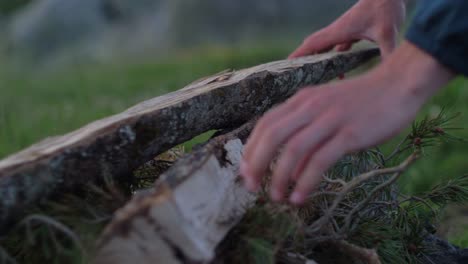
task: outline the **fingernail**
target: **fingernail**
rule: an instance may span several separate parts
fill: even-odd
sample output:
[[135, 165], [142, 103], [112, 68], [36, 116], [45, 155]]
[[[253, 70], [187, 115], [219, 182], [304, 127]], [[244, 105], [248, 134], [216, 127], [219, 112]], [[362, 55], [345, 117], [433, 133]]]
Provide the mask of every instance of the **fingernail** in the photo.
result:
[[271, 197], [273, 201], [278, 202], [282, 200], [282, 194], [276, 189], [272, 189], [271, 192]]
[[294, 192], [291, 196], [290, 198], [290, 202], [297, 205], [301, 204], [303, 202], [303, 198], [301, 194], [297, 192]]

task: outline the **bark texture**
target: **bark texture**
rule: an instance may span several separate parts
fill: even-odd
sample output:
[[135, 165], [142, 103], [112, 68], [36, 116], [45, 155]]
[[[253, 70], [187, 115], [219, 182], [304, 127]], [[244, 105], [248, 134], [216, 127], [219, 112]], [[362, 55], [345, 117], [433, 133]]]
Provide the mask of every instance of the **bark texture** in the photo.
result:
[[[121, 264], [133, 262], [140, 263], [208, 263], [215, 257], [215, 249], [231, 228], [239, 222], [247, 209], [253, 204], [255, 197], [243, 187], [239, 177], [238, 169], [245, 140], [253, 127], [254, 120], [228, 134], [217, 137], [180, 160], [161, 177], [154, 189], [137, 196], [124, 207], [117, 212], [114, 219], [105, 230], [98, 245], [98, 253], [93, 263], [100, 264]], [[154, 249], [155, 244], [161, 244], [161, 248]]]
[[63, 136], [48, 139], [25, 150], [0, 161], [0, 234], [28, 208], [56, 193], [73, 191], [89, 182], [98, 182], [105, 177], [112, 177], [120, 181], [130, 178], [132, 171], [145, 162], [159, 154], [204, 132], [215, 129], [233, 128], [264, 112], [276, 104], [285, 100], [303, 86], [326, 82], [362, 64], [378, 55], [378, 49], [368, 49], [338, 54], [333, 53], [309, 57], [288, 61], [278, 61], [235, 72], [227, 72], [198, 81], [178, 91], [143, 102], [122, 113], [94, 122], [78, 130]]

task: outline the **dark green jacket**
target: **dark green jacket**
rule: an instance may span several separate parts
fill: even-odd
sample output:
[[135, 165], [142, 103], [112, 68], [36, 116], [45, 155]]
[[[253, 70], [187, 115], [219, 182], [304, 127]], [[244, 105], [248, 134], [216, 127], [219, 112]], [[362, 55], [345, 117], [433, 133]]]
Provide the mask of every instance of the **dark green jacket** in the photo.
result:
[[408, 40], [430, 54], [442, 64], [450, 68], [456, 72], [468, 76], [468, 0], [419, 0], [419, 5], [412, 23], [406, 36]]

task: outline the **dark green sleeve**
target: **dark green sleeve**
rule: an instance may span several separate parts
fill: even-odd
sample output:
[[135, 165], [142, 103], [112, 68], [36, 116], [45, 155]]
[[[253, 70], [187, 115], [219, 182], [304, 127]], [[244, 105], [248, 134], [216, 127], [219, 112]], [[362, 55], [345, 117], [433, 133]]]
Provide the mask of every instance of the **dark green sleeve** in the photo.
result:
[[407, 40], [429, 53], [442, 64], [450, 68], [456, 72], [468, 76], [468, 0], [419, 0], [419, 5], [412, 23], [406, 36]]

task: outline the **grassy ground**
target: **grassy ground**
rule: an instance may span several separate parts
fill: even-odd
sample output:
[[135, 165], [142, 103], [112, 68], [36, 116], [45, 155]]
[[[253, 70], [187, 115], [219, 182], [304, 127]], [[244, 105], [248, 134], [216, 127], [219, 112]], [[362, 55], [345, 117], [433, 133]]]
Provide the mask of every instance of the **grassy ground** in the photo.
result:
[[[11, 68], [7, 63], [0, 64], [0, 159], [45, 137], [64, 133], [77, 128], [91, 121], [122, 111], [136, 103], [177, 89], [201, 77], [221, 71], [227, 68], [237, 69], [273, 60], [284, 58], [293, 46], [287, 45], [265, 49], [262, 44], [254, 47], [222, 48], [211, 47], [189, 51], [161, 59], [148, 59], [142, 60], [121, 59], [112, 63], [79, 65], [71, 68], [39, 70], [32, 66]], [[428, 149], [424, 160], [420, 161], [403, 178], [400, 183], [404, 191], [413, 194], [426, 190], [441, 180], [460, 175], [468, 172], [468, 145], [460, 142], [448, 142], [437, 148]], [[458, 78], [426, 105], [421, 115], [430, 114], [446, 106], [450, 112], [461, 112], [462, 114], [455, 122], [454, 126], [463, 127], [468, 123], [468, 81]], [[463, 220], [456, 230], [449, 228], [444, 233], [454, 242], [468, 248], [468, 226], [463, 227]], [[455, 132], [459, 136], [468, 138], [468, 129]], [[461, 217], [460, 214], [450, 215], [450, 219]], [[396, 141], [384, 145], [385, 149]]]
[[7, 65], [0, 65], [0, 158], [27, 146], [45, 137], [64, 133], [77, 128], [89, 122], [121, 111], [143, 100], [147, 99], [176, 90], [199, 78], [216, 73], [228, 68], [237, 69], [282, 58], [287, 54], [287, 48], [264, 49], [260, 47], [256, 48], [229, 48], [211, 47], [192, 51], [188, 51], [168, 58], [139, 61], [121, 59], [110, 64], [90, 64], [75, 66], [67, 70], [53, 69], [39, 71], [30, 65], [26, 71], [23, 66], [12, 69]]

